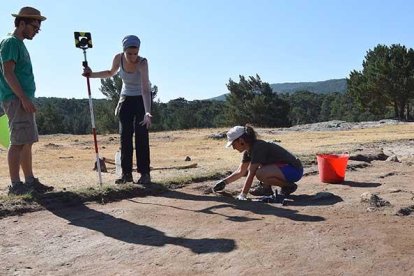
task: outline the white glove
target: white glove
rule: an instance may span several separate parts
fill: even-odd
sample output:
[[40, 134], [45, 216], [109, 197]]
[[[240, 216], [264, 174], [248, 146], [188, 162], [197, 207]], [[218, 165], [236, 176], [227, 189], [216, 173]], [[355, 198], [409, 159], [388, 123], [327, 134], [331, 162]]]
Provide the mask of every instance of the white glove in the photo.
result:
[[235, 198], [238, 200], [243, 201], [247, 201], [248, 200], [246, 196], [247, 196], [247, 194], [241, 193]]
[[216, 183], [214, 187], [212, 188], [213, 192], [216, 192], [223, 191], [226, 185], [225, 181], [224, 180], [220, 180], [220, 181]]

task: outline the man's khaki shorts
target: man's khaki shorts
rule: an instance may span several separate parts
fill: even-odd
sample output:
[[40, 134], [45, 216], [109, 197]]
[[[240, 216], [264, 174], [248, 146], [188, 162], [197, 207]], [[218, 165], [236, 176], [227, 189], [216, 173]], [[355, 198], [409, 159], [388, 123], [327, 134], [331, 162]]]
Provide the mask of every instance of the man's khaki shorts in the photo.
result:
[[7, 116], [9, 121], [10, 137], [10, 145], [19, 145], [32, 144], [38, 141], [38, 131], [35, 119], [35, 113], [29, 113], [24, 110], [22, 105], [19, 99], [16, 98], [11, 100], [2, 102], [3, 109]]

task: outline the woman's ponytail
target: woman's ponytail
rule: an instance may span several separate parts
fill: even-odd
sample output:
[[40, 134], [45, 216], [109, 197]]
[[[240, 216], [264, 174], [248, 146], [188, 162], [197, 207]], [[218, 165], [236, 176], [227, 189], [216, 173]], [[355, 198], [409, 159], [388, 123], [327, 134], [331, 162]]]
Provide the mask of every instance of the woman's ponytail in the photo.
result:
[[241, 136], [247, 144], [252, 145], [255, 141], [256, 143], [257, 138], [257, 134], [253, 128], [250, 124], [246, 124], [244, 128], [245, 128], [245, 133]]

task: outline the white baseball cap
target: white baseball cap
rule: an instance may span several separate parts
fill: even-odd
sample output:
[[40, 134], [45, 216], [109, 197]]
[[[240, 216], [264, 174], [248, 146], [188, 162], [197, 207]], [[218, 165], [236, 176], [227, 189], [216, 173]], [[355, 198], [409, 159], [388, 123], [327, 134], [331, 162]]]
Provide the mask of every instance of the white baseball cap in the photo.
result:
[[231, 146], [234, 141], [240, 137], [245, 133], [245, 127], [241, 126], [236, 126], [232, 128], [227, 132], [227, 143], [225, 147], [227, 148]]

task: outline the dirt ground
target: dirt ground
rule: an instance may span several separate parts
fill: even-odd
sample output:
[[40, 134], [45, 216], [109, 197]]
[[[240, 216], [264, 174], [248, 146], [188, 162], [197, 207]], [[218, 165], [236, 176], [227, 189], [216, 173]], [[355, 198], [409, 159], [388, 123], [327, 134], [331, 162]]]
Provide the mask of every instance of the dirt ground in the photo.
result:
[[[414, 168], [412, 160], [414, 147], [412, 139], [390, 143], [382, 151], [394, 156], [394, 160], [386, 161], [370, 153], [379, 149], [377, 143], [359, 148], [360, 154], [348, 163], [345, 182], [341, 184], [327, 184], [321, 182], [315, 164], [306, 167], [306, 176], [298, 182], [299, 188], [291, 197], [287, 207], [277, 203], [240, 202], [228, 197], [205, 192], [215, 181], [194, 183], [155, 195], [144, 193], [148, 188], [136, 184], [136, 190], [141, 190], [143, 195], [106, 204], [89, 203], [73, 206], [60, 207], [45, 205], [45, 210], [0, 219], [0, 275], [272, 275], [414, 275]], [[226, 186], [228, 193], [238, 194], [242, 181]]]

